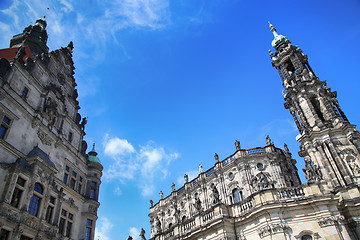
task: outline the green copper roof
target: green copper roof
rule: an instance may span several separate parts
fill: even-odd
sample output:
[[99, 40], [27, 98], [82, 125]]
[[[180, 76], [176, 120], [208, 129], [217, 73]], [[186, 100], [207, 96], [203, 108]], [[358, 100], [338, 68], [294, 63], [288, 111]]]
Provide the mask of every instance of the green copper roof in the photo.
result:
[[95, 144], [94, 142], [92, 150], [87, 154], [89, 155], [88, 158], [89, 162], [95, 162], [101, 164], [100, 160], [97, 156], [97, 152], [95, 150]]
[[88, 159], [90, 162], [94, 162], [99, 163], [101, 164], [100, 159], [98, 157], [89, 155]]
[[280, 35], [276, 32], [276, 30], [270, 22], [269, 21], [269, 26], [271, 29], [272, 34], [273, 32], [274, 38], [274, 39], [271, 44], [274, 49], [275, 47], [275, 49], [282, 43], [286, 43], [290, 42], [288, 38], [286, 36]]

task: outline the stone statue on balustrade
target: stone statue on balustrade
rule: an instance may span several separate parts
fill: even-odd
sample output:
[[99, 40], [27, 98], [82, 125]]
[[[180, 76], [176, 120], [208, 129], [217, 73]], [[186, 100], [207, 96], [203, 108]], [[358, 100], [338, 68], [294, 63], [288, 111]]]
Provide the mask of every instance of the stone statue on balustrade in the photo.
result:
[[240, 150], [240, 143], [237, 139], [235, 142], [236, 150]]
[[203, 173], [203, 167], [200, 163], [199, 166], [199, 173]]
[[216, 152], [214, 157], [217, 163], [218, 161], [219, 163], [219, 157], [217, 153]]
[[141, 239], [142, 240], [146, 240], [145, 235], [145, 231], [142, 227], [141, 230], [139, 237], [140, 235]]

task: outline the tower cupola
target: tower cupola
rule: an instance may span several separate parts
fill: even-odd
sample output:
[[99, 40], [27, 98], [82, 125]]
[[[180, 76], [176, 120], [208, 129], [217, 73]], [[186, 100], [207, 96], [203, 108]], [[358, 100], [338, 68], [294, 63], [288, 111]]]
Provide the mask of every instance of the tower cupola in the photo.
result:
[[47, 23], [44, 18], [40, 18], [36, 20], [35, 24], [30, 25], [23, 30], [23, 33], [18, 34], [13, 36], [13, 37], [10, 41], [10, 48], [24, 46], [29, 46], [32, 54], [32, 56], [40, 55], [42, 53], [47, 53], [49, 49], [47, 45], [46, 46], [48, 37], [46, 29]]

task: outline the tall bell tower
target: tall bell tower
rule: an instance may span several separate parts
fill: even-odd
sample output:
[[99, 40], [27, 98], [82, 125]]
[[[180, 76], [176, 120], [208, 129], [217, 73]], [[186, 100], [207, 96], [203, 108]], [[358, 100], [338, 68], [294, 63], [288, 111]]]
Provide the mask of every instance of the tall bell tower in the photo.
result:
[[305, 159], [305, 166], [303, 170], [308, 181], [311, 182], [325, 180], [335, 188], [358, 184], [360, 183], [360, 135], [355, 126], [351, 124], [342, 110], [338, 102], [336, 91], [331, 91], [326, 82], [319, 79], [310, 66], [308, 62], [308, 58], [299, 47], [292, 45], [287, 36], [279, 35], [273, 25], [269, 24], [274, 37], [271, 45], [277, 51], [274, 53], [269, 49], [272, 65], [276, 68], [281, 78], [284, 88], [283, 92], [285, 103], [285, 108], [289, 110], [300, 133], [297, 138], [297, 141], [301, 142], [299, 155]]

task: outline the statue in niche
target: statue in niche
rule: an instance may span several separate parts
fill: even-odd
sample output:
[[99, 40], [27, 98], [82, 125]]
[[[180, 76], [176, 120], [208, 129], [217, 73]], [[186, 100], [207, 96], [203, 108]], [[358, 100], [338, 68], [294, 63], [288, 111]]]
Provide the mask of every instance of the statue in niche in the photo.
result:
[[235, 142], [236, 150], [240, 150], [240, 143], [237, 139]]
[[216, 184], [212, 184], [212, 191], [214, 199], [213, 203], [215, 204], [216, 203], [220, 202], [220, 195], [215, 185]]
[[318, 181], [322, 180], [323, 178], [321, 171], [319, 166], [315, 165], [314, 164], [314, 168], [315, 180]]
[[268, 176], [266, 176], [263, 172], [259, 172], [252, 180], [252, 184], [255, 190], [261, 190], [266, 189], [270, 187], [270, 182]]
[[195, 196], [195, 201], [194, 206], [196, 210], [201, 211], [201, 201], [197, 194]]
[[151, 207], [153, 207], [153, 200], [151, 199], [149, 200], [150, 202]]
[[352, 158], [348, 160], [348, 164], [351, 170], [355, 177], [356, 176], [360, 176], [360, 169], [358, 164], [356, 163], [354, 158]]
[[203, 168], [201, 164], [199, 164], [199, 173], [203, 173]]
[[303, 169], [304, 174], [306, 179], [307, 179], [309, 183], [310, 182], [315, 180], [315, 172], [313, 167], [311, 163], [312, 163], [312, 162], [308, 156], [305, 156], [304, 160], [305, 162], [305, 167]]
[[145, 231], [142, 227], [141, 230], [139, 237], [140, 235], [141, 239], [142, 240], [146, 240], [145, 235], [146, 232]]
[[218, 161], [219, 163], [219, 157], [217, 153], [215, 153], [214, 157], [217, 163]]
[[266, 137], [266, 142], [268, 146], [272, 144], [271, 141], [270, 137], [269, 136], [268, 134]]
[[172, 192], [176, 191], [175, 190], [175, 183], [173, 181], [172, 186]]
[[156, 230], [159, 232], [161, 232], [161, 223], [158, 217], [156, 217], [156, 224], [155, 222], [156, 226]]
[[48, 97], [48, 98], [45, 102], [44, 110], [48, 115], [50, 120], [49, 125], [53, 126], [55, 124], [57, 115], [57, 103], [50, 98], [52, 97]]
[[82, 118], [82, 120], [79, 126], [80, 126], [81, 130], [85, 131], [83, 130], [85, 130], [85, 126], [87, 123], [87, 117], [83, 117], [85, 118]]
[[81, 146], [80, 153], [84, 155], [86, 154], [87, 144], [87, 143], [84, 139], [81, 144]]
[[184, 176], [185, 183], [189, 182], [188, 181], [188, 175], [186, 173]]
[[180, 223], [180, 212], [179, 207], [178, 209], [176, 202], [174, 205], [174, 211], [175, 209], [174, 215], [177, 222]]

